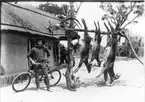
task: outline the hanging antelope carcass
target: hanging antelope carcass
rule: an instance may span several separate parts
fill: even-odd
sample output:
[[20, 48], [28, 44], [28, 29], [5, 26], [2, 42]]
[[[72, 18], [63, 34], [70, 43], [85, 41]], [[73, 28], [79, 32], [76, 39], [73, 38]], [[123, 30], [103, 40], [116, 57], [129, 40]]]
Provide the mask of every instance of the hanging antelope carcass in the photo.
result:
[[100, 49], [100, 45], [102, 38], [100, 33], [100, 29], [99, 22], [97, 22], [98, 24], [98, 28], [97, 30], [97, 26], [95, 22], [94, 23], [96, 28], [94, 41], [92, 47], [92, 54], [91, 59], [88, 66], [91, 66], [91, 63], [95, 58], [97, 62], [99, 67], [100, 67], [101, 63], [100, 59], [99, 58]]
[[[110, 23], [111, 22], [108, 22], [111, 28], [111, 36], [108, 36], [107, 43], [108, 43], [104, 52], [104, 61], [103, 68], [102, 68], [100, 73], [96, 76], [96, 78], [100, 77], [103, 73], [104, 75], [105, 82], [107, 81], [108, 75], [108, 73], [110, 77], [110, 81], [109, 84], [113, 84], [112, 83], [114, 80], [119, 78], [120, 76], [120, 74], [116, 74], [116, 76], [113, 69], [114, 68], [114, 64], [116, 55], [116, 52], [117, 48], [116, 48], [118, 40], [118, 36], [117, 36], [119, 32], [116, 32], [116, 31]], [[106, 24], [105, 25], [106, 27], [108, 31], [109, 31], [109, 30]]]
[[[74, 73], [78, 72], [78, 71], [84, 62], [85, 66], [86, 65], [88, 72], [89, 74], [90, 72], [90, 67], [88, 66], [88, 62], [89, 54], [90, 44], [92, 39], [89, 35], [87, 31], [84, 31], [84, 35], [83, 42], [80, 53], [80, 61], [78, 66], [74, 71]], [[84, 26], [85, 30], [87, 30], [87, 26], [85, 21], [86, 20], [82, 19], [82, 22]]]

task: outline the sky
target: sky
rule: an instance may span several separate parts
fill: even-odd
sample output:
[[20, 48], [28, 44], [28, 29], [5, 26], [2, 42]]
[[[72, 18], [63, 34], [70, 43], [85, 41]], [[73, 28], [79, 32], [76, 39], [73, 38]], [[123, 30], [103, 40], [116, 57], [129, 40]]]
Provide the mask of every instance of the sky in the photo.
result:
[[[102, 22], [101, 18], [105, 12], [100, 8], [99, 9], [100, 2], [83, 2], [79, 11], [76, 16], [76, 17], [80, 22], [82, 18], [84, 18], [87, 24], [88, 29], [92, 30], [96, 28], [95, 27], [93, 22], [95, 21], [95, 22], [99, 21], [101, 30], [104, 31], [106, 31], [106, 29], [103, 24], [103, 20]], [[132, 24], [128, 26], [128, 28], [131, 34], [132, 33], [134, 35], [143, 36], [144, 38], [145, 30], [144, 24], [145, 22], [145, 15], [142, 17], [138, 18], [138, 23], [136, 24]], [[18, 2], [18, 4], [24, 5], [39, 6], [37, 5], [41, 4], [46, 2], [24, 2], [22, 3]], [[104, 40], [102, 40], [102, 46], [105, 46], [106, 44], [106, 37], [103, 37]], [[54, 2], [59, 5], [66, 4], [70, 4], [67, 2]], [[94, 37], [94, 33], [88, 33], [92, 36], [90, 37]], [[79, 2], [75, 2], [74, 5], [78, 5], [80, 4]], [[83, 36], [82, 32], [78, 34], [81, 35], [81, 39], [83, 37], [82, 34]]]

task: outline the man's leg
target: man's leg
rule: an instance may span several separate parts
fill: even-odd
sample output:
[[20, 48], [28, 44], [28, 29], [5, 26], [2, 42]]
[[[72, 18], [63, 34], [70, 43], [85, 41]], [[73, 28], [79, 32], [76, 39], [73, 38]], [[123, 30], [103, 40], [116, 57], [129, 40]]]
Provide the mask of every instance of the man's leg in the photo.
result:
[[45, 77], [44, 80], [44, 84], [45, 82], [48, 92], [50, 88], [50, 85], [47, 72], [48, 72], [48, 71], [47, 67], [43, 65], [42, 68], [43, 73]]
[[60, 58], [60, 63], [63, 64], [64, 63], [64, 59], [62, 55]]
[[65, 55], [64, 57], [64, 60], [67, 65], [67, 60]]
[[34, 65], [34, 69], [35, 77], [36, 88], [39, 89], [40, 89], [39, 80], [39, 67], [41, 66], [37, 65]]
[[63, 59], [61, 55], [60, 62], [62, 65], [63, 63]]

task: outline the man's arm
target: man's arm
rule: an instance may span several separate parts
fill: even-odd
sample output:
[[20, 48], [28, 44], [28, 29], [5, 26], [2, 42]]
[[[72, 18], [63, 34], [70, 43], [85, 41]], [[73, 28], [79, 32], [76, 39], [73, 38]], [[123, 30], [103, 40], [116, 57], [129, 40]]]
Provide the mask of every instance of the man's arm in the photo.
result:
[[27, 58], [28, 58], [32, 57], [33, 50], [32, 48], [28, 54], [27, 53]]
[[34, 50], [36, 49], [32, 48], [28, 54], [27, 57], [34, 65], [35, 63], [34, 59], [33, 61], [32, 59], [35, 52]]

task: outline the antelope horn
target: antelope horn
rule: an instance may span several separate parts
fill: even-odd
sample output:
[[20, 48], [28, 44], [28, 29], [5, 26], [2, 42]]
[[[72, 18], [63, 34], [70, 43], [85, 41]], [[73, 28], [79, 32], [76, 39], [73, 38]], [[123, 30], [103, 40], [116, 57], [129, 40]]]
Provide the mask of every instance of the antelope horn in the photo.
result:
[[59, 23], [63, 23], [70, 19], [72, 19], [72, 17], [68, 16], [70, 17], [67, 17], [60, 21], [62, 22]]
[[87, 27], [86, 23], [84, 19], [81, 19], [83, 24], [85, 28], [86, 30], [87, 28]]
[[[108, 27], [104, 21], [104, 24], [108, 32], [110, 32], [109, 28]], [[110, 35], [108, 33], [107, 38], [107, 43], [109, 43]]]
[[112, 32], [114, 29], [110, 22], [108, 20], [108, 23], [111, 29]]
[[[96, 32], [97, 30], [97, 26], [95, 21], [94, 20], [94, 24], [96, 28]], [[96, 40], [97, 32], [96, 34], [95, 32], [95, 42]]]
[[97, 22], [98, 26], [98, 30], [100, 31], [100, 26], [99, 22]]
[[[87, 30], [87, 26], [85, 20], [83, 19], [81, 19], [84, 26], [85, 30]], [[87, 39], [89, 36], [87, 31], [84, 31], [84, 39]]]
[[96, 32], [97, 30], [97, 26], [95, 21], [94, 20], [94, 24], [96, 28]]
[[78, 26], [76, 27], [80, 28], [81, 27], [77, 24], [79, 23], [73, 22], [75, 23], [74, 27]]
[[81, 28], [82, 26], [79, 21], [75, 18], [69, 17], [68, 17], [64, 19], [59, 23], [63, 23], [69, 20], [75, 20], [80, 26]]
[[104, 21], [104, 24], [108, 32], [110, 32], [109, 28], [108, 27]]
[[81, 26], [79, 27], [82, 27], [81, 23], [75, 18], [73, 19], [77, 22], [76, 25], [77, 23]]

